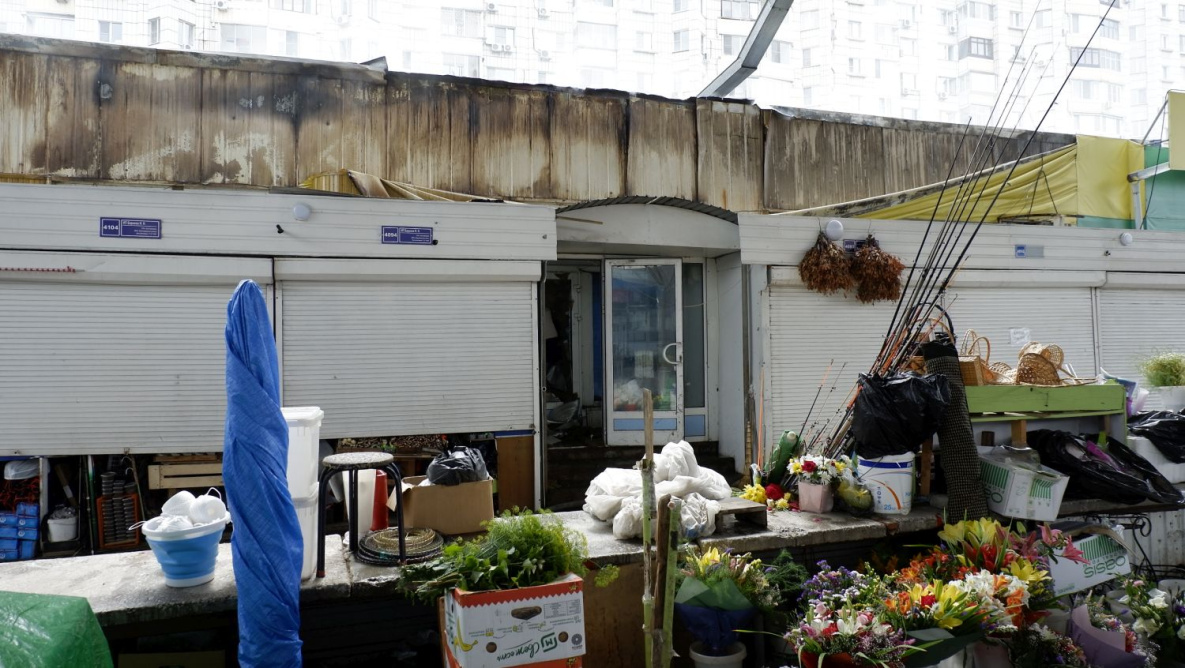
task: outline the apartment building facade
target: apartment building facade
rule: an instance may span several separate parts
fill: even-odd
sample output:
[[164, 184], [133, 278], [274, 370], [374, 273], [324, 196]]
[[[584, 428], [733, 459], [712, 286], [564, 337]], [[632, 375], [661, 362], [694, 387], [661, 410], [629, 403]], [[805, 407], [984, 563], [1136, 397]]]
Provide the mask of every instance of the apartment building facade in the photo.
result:
[[[797, 0], [755, 75], [732, 94], [764, 104], [957, 123], [996, 123], [1007, 110], [1006, 125], [1034, 128], [1080, 54], [1079, 67], [1043, 125], [1043, 129], [1141, 138], [1149, 128], [1168, 89], [1185, 81], [1185, 4], [1117, 0], [1101, 24], [1111, 0]], [[761, 8], [761, 0], [265, 0], [0, 0], [0, 31], [133, 45], [330, 60], [363, 61], [385, 56], [389, 69], [588, 88], [611, 88], [671, 97], [695, 96], [739, 52]]]

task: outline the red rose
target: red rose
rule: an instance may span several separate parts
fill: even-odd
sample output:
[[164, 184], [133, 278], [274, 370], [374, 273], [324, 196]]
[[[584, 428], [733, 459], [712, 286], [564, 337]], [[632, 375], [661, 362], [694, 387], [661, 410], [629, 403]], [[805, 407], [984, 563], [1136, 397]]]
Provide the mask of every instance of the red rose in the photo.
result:
[[771, 483], [765, 487], [766, 498], [774, 501], [781, 500], [785, 494], [784, 490], [777, 483]]
[[928, 608], [932, 606], [936, 603], [937, 599], [934, 595], [925, 595], [921, 597], [920, 602], [921, 606]]
[[813, 461], [809, 460], [805, 460], [802, 465], [803, 470], [808, 473], [813, 473], [818, 469], [817, 464]]

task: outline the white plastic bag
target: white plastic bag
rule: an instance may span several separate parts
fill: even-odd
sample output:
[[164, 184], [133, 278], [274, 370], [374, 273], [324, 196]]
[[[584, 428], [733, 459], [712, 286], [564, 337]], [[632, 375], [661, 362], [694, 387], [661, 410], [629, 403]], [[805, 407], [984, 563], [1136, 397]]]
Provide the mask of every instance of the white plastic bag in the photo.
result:
[[620, 510], [613, 519], [613, 536], [619, 540], [627, 540], [641, 535], [642, 529], [642, 506], [640, 497], [626, 499], [623, 503]]
[[586, 492], [586, 496], [601, 495], [624, 497], [640, 494], [642, 485], [640, 472], [634, 469], [607, 468], [594, 478]]
[[[693, 447], [685, 441], [672, 442], [663, 447], [661, 454], [673, 460], [677, 459], [681, 459], [681, 463], [671, 463], [672, 470], [676, 471], [675, 475], [679, 475], [698, 476], [700, 468], [696, 459]], [[673, 475], [667, 479], [673, 479]]]
[[719, 500], [727, 498], [731, 495], [731, 489], [723, 475], [713, 470], [706, 467], [700, 467], [698, 475], [696, 477], [697, 483], [695, 491], [707, 499], [712, 500]]
[[676, 497], [682, 498], [696, 491], [698, 484], [697, 479], [690, 476], [682, 475], [672, 480], [655, 484], [655, 498], [658, 499], [665, 495], [670, 495]]
[[600, 521], [609, 521], [617, 514], [622, 506], [623, 501], [622, 497], [606, 495], [591, 495], [586, 497], [586, 502], [584, 506], [584, 510]]
[[684, 498], [680, 517], [683, 535], [691, 540], [712, 535], [715, 530], [715, 518], [719, 511], [719, 502], [709, 500], [698, 494], [693, 493]]

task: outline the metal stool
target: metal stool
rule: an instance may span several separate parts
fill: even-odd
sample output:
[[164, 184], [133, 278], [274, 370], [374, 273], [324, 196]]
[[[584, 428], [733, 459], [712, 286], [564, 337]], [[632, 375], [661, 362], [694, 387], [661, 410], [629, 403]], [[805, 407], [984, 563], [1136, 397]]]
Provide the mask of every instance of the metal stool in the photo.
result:
[[[328, 485], [334, 475], [344, 472], [348, 473], [349, 489], [346, 496], [349, 507], [348, 517], [350, 517], [349, 548], [352, 555], [357, 552], [359, 537], [355, 531], [359, 517], [358, 500], [358, 479], [357, 472], [361, 470], [383, 470], [395, 481], [396, 499], [396, 509], [399, 537], [399, 551], [401, 560], [406, 558], [405, 529], [401, 494], [402, 486], [402, 475], [391, 454], [376, 452], [353, 452], [336, 454], [323, 458], [319, 483], [319, 499], [317, 532], [318, 538], [318, 552], [316, 577], [321, 578], [325, 576], [325, 513]], [[365, 516], [370, 517], [372, 513], [369, 509]]]

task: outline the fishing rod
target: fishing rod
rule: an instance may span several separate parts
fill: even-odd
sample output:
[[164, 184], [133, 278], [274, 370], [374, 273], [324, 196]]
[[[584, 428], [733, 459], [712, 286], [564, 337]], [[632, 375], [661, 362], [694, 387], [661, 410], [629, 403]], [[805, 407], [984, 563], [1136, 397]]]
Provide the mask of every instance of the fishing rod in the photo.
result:
[[810, 407], [807, 412], [802, 425], [799, 430], [799, 434], [802, 434], [806, 428], [808, 422], [825, 384], [834, 362], [834, 358], [832, 358], [829, 363], [820, 382], [815, 396]]

